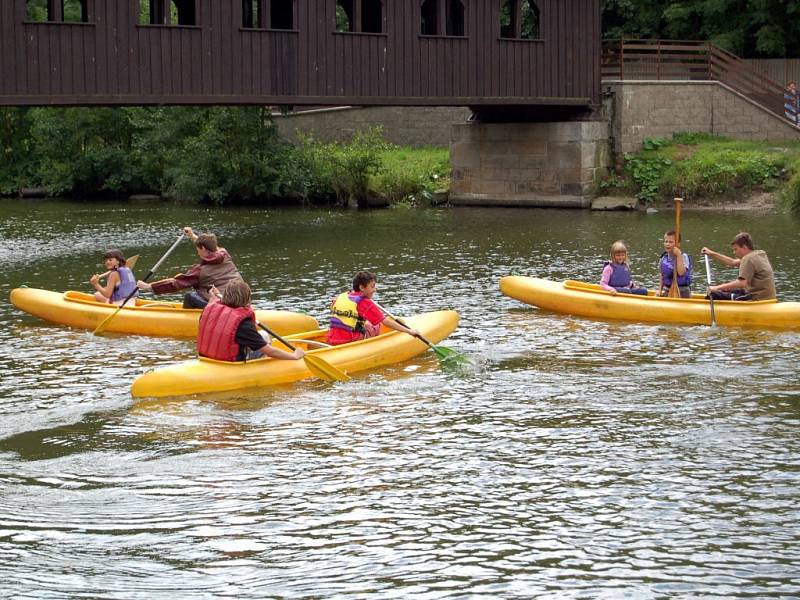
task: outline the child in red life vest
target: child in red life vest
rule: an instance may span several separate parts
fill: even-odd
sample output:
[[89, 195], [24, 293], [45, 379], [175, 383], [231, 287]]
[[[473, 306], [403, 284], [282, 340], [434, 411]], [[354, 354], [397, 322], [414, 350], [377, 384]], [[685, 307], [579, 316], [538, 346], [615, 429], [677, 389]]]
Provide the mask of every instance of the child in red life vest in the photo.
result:
[[[104, 264], [108, 271], [108, 275], [105, 286], [101, 285], [99, 281], [102, 276], [95, 274], [90, 279], [90, 283], [97, 291], [93, 294], [97, 302], [120, 304], [133, 292], [134, 297], [138, 294], [136, 280], [131, 269], [126, 266], [126, 260], [120, 250], [112, 249], [105, 252], [103, 256]], [[131, 299], [131, 304], [135, 303]]]
[[600, 286], [607, 291], [614, 295], [621, 293], [641, 295], [647, 295], [647, 289], [636, 285], [636, 284], [631, 278], [629, 266], [627, 262], [627, 249], [624, 243], [620, 239], [612, 244], [610, 251], [610, 261], [605, 263], [600, 282]]
[[271, 346], [257, 331], [255, 313], [250, 305], [251, 291], [248, 285], [242, 280], [229, 283], [222, 296], [213, 285], [210, 290], [211, 299], [201, 315], [197, 342], [198, 352], [201, 356], [224, 361], [239, 361], [266, 356], [279, 359], [295, 360], [303, 358], [305, 352], [298, 348], [292, 353]]
[[361, 271], [354, 277], [352, 291], [342, 293], [332, 301], [331, 308], [330, 326], [327, 341], [331, 345], [338, 345], [379, 335], [381, 323], [389, 328], [416, 336], [420, 335], [417, 330], [407, 328], [382, 312], [371, 299], [376, 291], [376, 275], [366, 271]]

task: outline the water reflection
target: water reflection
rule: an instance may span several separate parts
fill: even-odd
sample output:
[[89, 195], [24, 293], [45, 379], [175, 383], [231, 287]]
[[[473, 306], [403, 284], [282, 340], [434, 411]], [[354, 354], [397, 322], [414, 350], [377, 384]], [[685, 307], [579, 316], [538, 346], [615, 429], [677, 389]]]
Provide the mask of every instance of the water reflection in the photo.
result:
[[[256, 289], [258, 306], [302, 310], [322, 319], [329, 301], [361, 267], [378, 271], [380, 302], [401, 316], [424, 310], [456, 308], [462, 325], [444, 344], [470, 356], [474, 365], [456, 372], [444, 371], [431, 351], [408, 363], [361, 374], [345, 385], [312, 381], [268, 389], [134, 403], [127, 392], [133, 377], [147, 369], [194, 356], [192, 341], [92, 334], [49, 325], [0, 304], [0, 372], [4, 373], [0, 425], [0, 591], [11, 596], [157, 597], [181, 593], [181, 597], [490, 597], [519, 598], [800, 597], [797, 511], [798, 398], [796, 333], [605, 322], [543, 313], [499, 295], [496, 281], [505, 274], [597, 279], [610, 241], [624, 236], [631, 249], [634, 274], [652, 286], [663, 235], [673, 215], [523, 210], [398, 210], [361, 213], [320, 210], [206, 210], [172, 205], [0, 203], [0, 296], [21, 284], [52, 289], [84, 289], [105, 245], [140, 254], [146, 269], [158, 259], [183, 224], [216, 231]], [[800, 299], [797, 222], [784, 216], [684, 213], [685, 245], [725, 247], [743, 222], [776, 265], [782, 297]], [[188, 244], [177, 249], [163, 275], [180, 271], [194, 260]]]

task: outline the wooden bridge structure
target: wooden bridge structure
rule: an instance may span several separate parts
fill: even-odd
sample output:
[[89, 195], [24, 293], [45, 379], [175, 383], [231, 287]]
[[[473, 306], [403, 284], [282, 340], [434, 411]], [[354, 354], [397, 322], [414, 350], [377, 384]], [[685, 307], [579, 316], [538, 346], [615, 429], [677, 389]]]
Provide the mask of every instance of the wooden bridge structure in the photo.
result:
[[600, 0], [0, 0], [0, 106], [83, 105], [347, 105], [469, 106], [479, 111], [506, 107], [555, 108], [567, 115], [600, 105]]

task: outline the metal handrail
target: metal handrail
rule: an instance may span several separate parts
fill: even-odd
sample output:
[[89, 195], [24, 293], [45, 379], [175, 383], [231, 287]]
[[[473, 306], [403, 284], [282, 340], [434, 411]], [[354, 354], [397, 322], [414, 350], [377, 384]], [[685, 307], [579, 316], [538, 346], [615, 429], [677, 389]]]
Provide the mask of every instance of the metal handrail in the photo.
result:
[[621, 79], [695, 80], [699, 77], [705, 80], [713, 80], [721, 82], [774, 113], [783, 115], [783, 96], [784, 86], [753, 68], [736, 55], [709, 42], [692, 40], [650, 40], [622, 38], [604, 41], [601, 65], [602, 75]]

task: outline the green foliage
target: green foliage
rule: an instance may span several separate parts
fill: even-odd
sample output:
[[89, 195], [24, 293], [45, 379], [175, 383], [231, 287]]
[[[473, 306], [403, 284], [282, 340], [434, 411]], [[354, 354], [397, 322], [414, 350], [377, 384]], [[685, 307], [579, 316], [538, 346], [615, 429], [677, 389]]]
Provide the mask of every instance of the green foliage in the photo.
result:
[[603, 0], [602, 25], [604, 37], [611, 38], [619, 37], [657, 39], [709, 40], [721, 47], [742, 56], [751, 57], [800, 57], [800, 0], [682, 0]]
[[49, 17], [48, 4], [48, 0], [26, 0], [26, 21], [34, 21], [43, 22], [48, 21]]
[[715, 197], [745, 193], [757, 188], [776, 189], [800, 164], [800, 146], [792, 143], [779, 148], [767, 142], [752, 142], [713, 137], [706, 134], [681, 133], [675, 135], [672, 140], [659, 139], [646, 141], [645, 146], [640, 152], [625, 155], [625, 172], [631, 175], [638, 188], [636, 196], [646, 203], [675, 196], [692, 198]]
[[624, 193], [630, 191], [631, 189], [630, 179], [624, 175], [611, 171], [607, 176], [602, 177], [599, 183], [599, 188], [602, 193], [607, 194], [615, 194]]
[[395, 201], [429, 193], [442, 186], [448, 172], [448, 152], [443, 149], [394, 149], [383, 140], [379, 127], [358, 133], [347, 143], [320, 143], [307, 136], [294, 146], [279, 137], [266, 108], [129, 107], [125, 108], [72, 108], [0, 109], [0, 194], [16, 193], [20, 188], [45, 186], [50, 194], [86, 198], [98, 196], [121, 196], [144, 192], [216, 203], [270, 200], [276, 198], [364, 203], [370, 195], [381, 194]]
[[382, 173], [371, 179], [370, 186], [379, 194], [385, 197], [392, 203], [424, 204], [432, 199], [435, 192], [448, 189], [450, 172], [448, 149], [430, 147], [417, 149], [404, 147], [391, 147], [382, 153], [381, 159], [385, 169]]
[[324, 145], [321, 150], [327, 153], [333, 173], [332, 186], [340, 202], [347, 203], [352, 200], [361, 205], [366, 201], [369, 195], [369, 181], [371, 176], [375, 176], [382, 172], [381, 153], [389, 147], [382, 137], [382, 129], [378, 127], [372, 127], [366, 130], [356, 132], [349, 143], [345, 144], [335, 143]]
[[206, 199], [218, 204], [234, 200], [269, 198], [278, 193], [280, 186], [278, 165], [282, 162], [285, 144], [279, 140], [268, 111], [261, 107], [228, 108], [216, 107], [202, 110], [196, 131], [191, 131], [186, 135], [173, 163], [165, 171], [166, 178], [170, 183], [169, 189], [175, 196]]
[[1, 108], [0, 113], [0, 194], [4, 195], [14, 193], [22, 187], [39, 185], [35, 177], [36, 163], [33, 150], [32, 123], [29, 109], [15, 108]]

